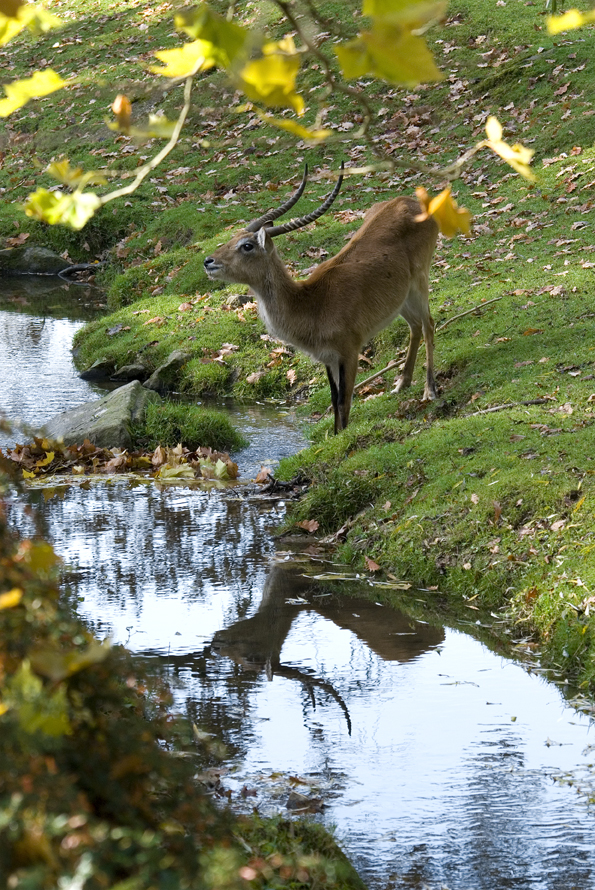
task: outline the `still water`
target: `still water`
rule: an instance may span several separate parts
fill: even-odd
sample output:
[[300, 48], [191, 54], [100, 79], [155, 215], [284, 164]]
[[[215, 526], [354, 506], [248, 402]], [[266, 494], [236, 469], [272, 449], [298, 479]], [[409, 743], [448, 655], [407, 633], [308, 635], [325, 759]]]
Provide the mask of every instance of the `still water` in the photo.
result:
[[[349, 597], [337, 594], [337, 586], [311, 577], [337, 569], [326, 564], [294, 563], [283, 540], [272, 537], [286, 510], [282, 501], [262, 501], [245, 485], [218, 492], [121, 480], [32, 489], [43, 529], [65, 561], [65, 578], [83, 617], [101, 637], [108, 635], [144, 657], [161, 663], [171, 682], [177, 706], [202, 728], [223, 738], [229, 752], [222, 784], [238, 807], [284, 813], [291, 781], [301, 793], [321, 799], [324, 807], [316, 818], [336, 827], [340, 842], [368, 884], [375, 888], [448, 888], [455, 890], [585, 890], [595, 887], [595, 817], [576, 788], [553, 779], [581, 769], [581, 781], [592, 781], [587, 766], [595, 757], [595, 738], [588, 718], [568, 706], [557, 687], [461, 631], [434, 626], [383, 606], [379, 587], [375, 602], [361, 598], [372, 590], [365, 579], [349, 586]], [[257, 407], [237, 409], [236, 419], [252, 439], [250, 451], [235, 456], [248, 479], [264, 464], [301, 446], [294, 419], [285, 410]], [[49, 347], [34, 359], [31, 339], [11, 360], [26, 354], [28, 363], [14, 375], [25, 382], [47, 377], [46, 356], [68, 372], [51, 384], [69, 400], [77, 378], [64, 357], [58, 363]], [[12, 504], [13, 518], [26, 531], [30, 522], [19, 503]], [[414, 588], [406, 594], [420, 606], [425, 593]], [[33, 331], [41, 316], [28, 320]]]

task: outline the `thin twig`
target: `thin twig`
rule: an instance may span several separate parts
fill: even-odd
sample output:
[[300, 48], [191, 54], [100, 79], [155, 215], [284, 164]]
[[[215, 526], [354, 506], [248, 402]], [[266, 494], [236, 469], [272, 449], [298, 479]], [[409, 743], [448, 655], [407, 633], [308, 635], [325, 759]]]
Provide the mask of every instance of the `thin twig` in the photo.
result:
[[[402, 361], [405, 350], [401, 350], [399, 358], [391, 360], [388, 365], [378, 371], [374, 374], [355, 385], [354, 391], [358, 390], [378, 377], [383, 375], [398, 365]], [[440, 332], [449, 324], [455, 320], [477, 311], [492, 303], [496, 302], [502, 299], [500, 296], [477, 306], [471, 309], [450, 318], [436, 329], [436, 333]]]
[[336, 90], [353, 99], [361, 106], [364, 119], [361, 127], [357, 134], [357, 138], [365, 138], [373, 152], [378, 155], [378, 150], [368, 132], [373, 116], [373, 110], [366, 96], [358, 90], [348, 86], [337, 80], [332, 72], [330, 62], [326, 56], [306, 35], [290, 9], [286, 0], [274, 0], [300, 38], [306, 49], [310, 53], [320, 62], [324, 70], [325, 79], [331, 93]]
[[186, 79], [184, 90], [184, 104], [177, 121], [169, 141], [163, 149], [153, 158], [140, 168], [132, 183], [126, 186], [100, 197], [101, 204], [104, 205], [120, 197], [133, 193], [138, 187], [149, 173], [157, 167], [176, 145], [190, 108], [190, 104], [191, 90], [194, 78], [191, 76]]
[[552, 400], [548, 398], [539, 398], [532, 400], [524, 401], [512, 403], [508, 403], [474, 412], [463, 416], [467, 417], [472, 417], [492, 413], [511, 408], [545, 404], [551, 402]]
[[[398, 359], [392, 359], [386, 366], [369, 377], [358, 383], [354, 386], [354, 391], [359, 389], [363, 387], [367, 384], [386, 373], [390, 370], [394, 368], [402, 361], [402, 357]], [[401, 356], [405, 351], [406, 350], [401, 350]]]
[[440, 332], [450, 324], [456, 320], [479, 311], [485, 307], [502, 299], [502, 297], [498, 297], [485, 302], [473, 308], [449, 318], [436, 329], [436, 333]]

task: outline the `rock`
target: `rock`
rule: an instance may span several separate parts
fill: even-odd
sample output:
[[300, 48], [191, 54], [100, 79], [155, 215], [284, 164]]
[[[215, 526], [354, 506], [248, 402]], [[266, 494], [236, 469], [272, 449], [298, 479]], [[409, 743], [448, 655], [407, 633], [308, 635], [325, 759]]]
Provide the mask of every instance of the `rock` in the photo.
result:
[[79, 375], [80, 378], [87, 381], [93, 381], [110, 378], [114, 371], [114, 363], [107, 359], [98, 359], [87, 369]]
[[180, 350], [173, 351], [164, 364], [157, 368], [150, 377], [143, 385], [147, 389], [156, 392], [161, 395], [166, 395], [175, 389], [178, 381], [178, 371], [191, 357], [191, 355]]
[[0, 270], [8, 274], [32, 274], [55, 275], [71, 266], [71, 262], [58, 255], [49, 249], [30, 245], [10, 249], [0, 250]]
[[42, 431], [45, 436], [52, 439], [61, 440], [66, 444], [80, 444], [87, 438], [98, 447], [109, 448], [131, 448], [133, 444], [131, 425], [142, 420], [148, 401], [159, 401], [158, 395], [145, 389], [139, 382], [135, 380], [115, 390], [103, 398], [87, 403], [56, 416], [44, 425]]
[[113, 381], [124, 381], [128, 382], [132, 380], [137, 380], [142, 381], [146, 379], [148, 375], [148, 370], [142, 363], [133, 363], [119, 368], [111, 374], [110, 379]]

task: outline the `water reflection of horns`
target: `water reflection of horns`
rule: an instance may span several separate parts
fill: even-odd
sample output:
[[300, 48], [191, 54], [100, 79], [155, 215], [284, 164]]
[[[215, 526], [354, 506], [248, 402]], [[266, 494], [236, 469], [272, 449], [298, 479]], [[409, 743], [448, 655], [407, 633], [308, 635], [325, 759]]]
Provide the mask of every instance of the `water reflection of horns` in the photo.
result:
[[275, 564], [271, 568], [263, 590], [261, 604], [251, 617], [237, 621], [217, 632], [211, 641], [211, 654], [230, 658], [243, 669], [258, 671], [264, 669], [270, 681], [275, 674], [301, 682], [306, 688], [315, 707], [314, 689], [319, 688], [329, 694], [343, 710], [351, 734], [351, 721], [345, 701], [329, 681], [319, 678], [304, 670], [281, 663], [281, 651], [294, 620], [303, 608], [313, 610], [336, 625], [354, 634], [383, 660], [407, 662], [441, 643], [444, 638], [444, 629], [418, 623], [396, 610], [379, 607], [366, 600], [333, 596], [316, 581], [304, 577], [299, 570]]
[[317, 687], [328, 693], [340, 706], [345, 716], [349, 735], [351, 735], [352, 726], [349, 711], [345, 702], [339, 693], [334, 689], [333, 685], [329, 682], [316, 677], [304, 671], [279, 664], [275, 669], [275, 673], [288, 679], [297, 680], [304, 684], [310, 696], [313, 708], [316, 709], [316, 702], [314, 694], [314, 688]]

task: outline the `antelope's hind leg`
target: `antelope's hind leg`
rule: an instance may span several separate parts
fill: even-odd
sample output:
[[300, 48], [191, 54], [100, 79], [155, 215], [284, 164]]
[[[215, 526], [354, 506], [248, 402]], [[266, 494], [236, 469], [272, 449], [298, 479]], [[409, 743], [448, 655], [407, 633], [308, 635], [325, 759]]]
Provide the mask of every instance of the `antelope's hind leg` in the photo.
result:
[[437, 390], [434, 375], [433, 355], [434, 351], [434, 323], [430, 313], [428, 295], [417, 291], [410, 290], [407, 300], [401, 308], [400, 313], [407, 322], [410, 328], [410, 340], [404, 367], [402, 372], [393, 391], [398, 392], [410, 386], [421, 339], [423, 334], [426, 350], [426, 379], [423, 396], [423, 400], [433, 400], [437, 398]]

